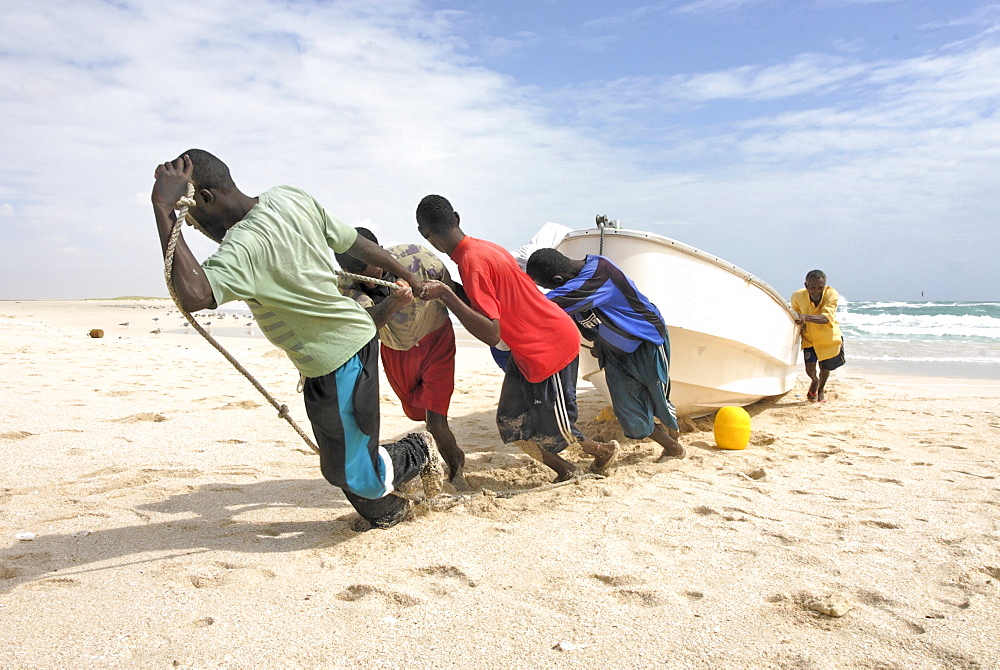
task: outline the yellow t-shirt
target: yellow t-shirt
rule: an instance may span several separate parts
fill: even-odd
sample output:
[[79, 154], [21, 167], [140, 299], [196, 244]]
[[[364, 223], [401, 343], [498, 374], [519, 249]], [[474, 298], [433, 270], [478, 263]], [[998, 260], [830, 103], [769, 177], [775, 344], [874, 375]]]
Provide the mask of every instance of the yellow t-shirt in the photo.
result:
[[826, 316], [830, 322], [826, 324], [821, 324], [805, 322], [802, 333], [801, 344], [803, 349], [813, 347], [820, 361], [836, 357], [840, 352], [842, 341], [841, 331], [836, 319], [836, 312], [839, 296], [836, 290], [830, 286], [826, 286], [819, 304], [814, 305], [809, 297], [807, 289], [803, 288], [792, 293], [791, 304], [793, 310], [801, 314]]

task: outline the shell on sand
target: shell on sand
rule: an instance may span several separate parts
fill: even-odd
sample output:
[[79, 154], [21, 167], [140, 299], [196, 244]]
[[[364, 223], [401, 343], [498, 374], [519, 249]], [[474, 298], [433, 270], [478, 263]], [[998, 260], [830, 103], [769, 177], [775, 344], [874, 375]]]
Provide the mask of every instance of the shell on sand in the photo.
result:
[[103, 338], [105, 332], [101, 329], [93, 329], [88, 332], [89, 337], [94, 338]]

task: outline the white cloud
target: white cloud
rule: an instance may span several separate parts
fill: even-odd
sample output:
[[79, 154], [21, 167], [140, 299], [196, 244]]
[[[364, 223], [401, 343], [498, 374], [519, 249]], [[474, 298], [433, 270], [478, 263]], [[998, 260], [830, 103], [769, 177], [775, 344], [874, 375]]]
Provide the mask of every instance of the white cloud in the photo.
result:
[[[795, 285], [802, 282], [795, 258], [816, 251], [800, 237], [817, 225], [848, 249], [856, 237], [870, 243], [852, 255], [883, 263], [907, 281], [889, 235], [872, 236], [872, 227], [910, 243], [934, 240], [908, 259], [938, 273], [934, 234], [947, 224], [958, 256], [963, 235], [975, 239], [972, 255], [999, 243], [991, 215], [1000, 205], [992, 187], [1000, 136], [996, 106], [1000, 53], [988, 35], [913, 59], [866, 61], [860, 51], [800, 54], [781, 63], [600, 81], [554, 92], [528, 88], [475, 62], [457, 22], [469, 20], [463, 13], [427, 11], [418, 1], [272, 4], [266, 0], [117, 4], [53, 0], [43, 3], [15, 2], [0, 6], [3, 78], [0, 82], [0, 138], [13, 160], [0, 167], [0, 297], [90, 297], [105, 294], [163, 294], [160, 255], [148, 200], [154, 165], [198, 145], [226, 159], [242, 189], [252, 194], [282, 182], [309, 189], [339, 218], [374, 229], [385, 245], [416, 239], [412, 213], [421, 196], [436, 191], [452, 199], [469, 232], [515, 248], [547, 220], [586, 227], [598, 211], [634, 226], [682, 232], [685, 240], [741, 264], [778, 286], [786, 266]], [[487, 48], [515, 49], [537, 37], [521, 33]], [[191, 233], [188, 238], [197, 255], [210, 253], [212, 244]], [[678, 6], [675, 2], [645, 6], [648, 13]]]
[[770, 4], [775, 0], [694, 0], [691, 2], [687, 2], [680, 6], [674, 9], [674, 13], [715, 13], [736, 10], [748, 5], [754, 5], [766, 3]]
[[[419, 198], [433, 190], [450, 195], [473, 219], [491, 217], [519, 195], [541, 184], [558, 191], [582, 172], [575, 161], [598, 146], [544, 123], [542, 111], [501, 75], [469, 65], [453, 51], [443, 16], [423, 14], [415, 3], [397, 2], [374, 13], [362, 3], [285, 6], [256, 0], [205, 4], [140, 5], [133, 10], [64, 1], [2, 9], [0, 36], [9, 47], [12, 74], [0, 92], [0, 112], [8, 122], [2, 136], [12, 154], [28, 158], [18, 169], [4, 168], [0, 197], [18, 207], [24, 243], [41, 251], [42, 244], [29, 230], [39, 227], [63, 229], [82, 248], [95, 214], [110, 232], [107, 253], [121, 256], [123, 279], [151, 284], [160, 280], [152, 268], [159, 254], [148, 202], [153, 166], [192, 146], [204, 146], [229, 162], [239, 184], [250, 193], [278, 183], [295, 183], [315, 193], [336, 214], [349, 221], [371, 220], [384, 229], [387, 243], [413, 238], [412, 212]], [[536, 195], [516, 204], [521, 219]], [[507, 243], [518, 241], [518, 232], [507, 230]]]

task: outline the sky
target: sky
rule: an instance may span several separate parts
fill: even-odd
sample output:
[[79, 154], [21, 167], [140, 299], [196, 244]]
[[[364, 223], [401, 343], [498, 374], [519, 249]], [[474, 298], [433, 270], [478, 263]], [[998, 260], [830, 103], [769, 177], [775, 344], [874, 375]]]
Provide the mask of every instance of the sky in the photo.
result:
[[[761, 278], [787, 298], [816, 267], [850, 300], [1000, 300], [1000, 271], [995, 260], [1000, 241], [1000, 2], [945, 0], [504, 0], [190, 1], [5, 0], [0, 6], [0, 165], [0, 299], [79, 299], [130, 295], [167, 296], [150, 200], [154, 167], [192, 147], [207, 149], [227, 162], [240, 189], [252, 196], [280, 183], [301, 187], [317, 197], [334, 217], [371, 228], [385, 245], [418, 241], [413, 211], [423, 195], [437, 192], [452, 201], [467, 234], [517, 249], [549, 220], [577, 229], [593, 227], [596, 214], [703, 249]], [[188, 227], [185, 235], [201, 259], [215, 246]]]

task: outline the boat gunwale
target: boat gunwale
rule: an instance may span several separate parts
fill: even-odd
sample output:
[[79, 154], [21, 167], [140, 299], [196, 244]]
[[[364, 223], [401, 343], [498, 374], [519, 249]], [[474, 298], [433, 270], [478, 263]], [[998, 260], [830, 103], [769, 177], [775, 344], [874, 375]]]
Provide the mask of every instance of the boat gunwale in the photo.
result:
[[620, 235], [625, 237], [642, 238], [676, 249], [681, 252], [711, 264], [740, 278], [763, 291], [783, 308], [794, 321], [797, 316], [788, 303], [773, 287], [754, 275], [727, 261], [687, 244], [666, 236], [639, 230], [626, 228], [591, 228], [571, 231], [565, 235], [564, 240], [579, 237], [590, 237], [594, 236], [602, 238], [608, 235]]

